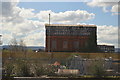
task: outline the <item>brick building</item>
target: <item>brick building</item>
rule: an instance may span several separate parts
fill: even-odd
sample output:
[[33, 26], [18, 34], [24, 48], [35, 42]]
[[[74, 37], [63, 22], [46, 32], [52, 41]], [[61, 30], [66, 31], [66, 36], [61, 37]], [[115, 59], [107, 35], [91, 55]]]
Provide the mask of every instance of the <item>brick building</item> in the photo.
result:
[[49, 52], [47, 51], [52, 52], [95, 52], [97, 48], [97, 40], [96, 29], [96, 25], [72, 25], [56, 24], [45, 24], [46, 32], [46, 51]]

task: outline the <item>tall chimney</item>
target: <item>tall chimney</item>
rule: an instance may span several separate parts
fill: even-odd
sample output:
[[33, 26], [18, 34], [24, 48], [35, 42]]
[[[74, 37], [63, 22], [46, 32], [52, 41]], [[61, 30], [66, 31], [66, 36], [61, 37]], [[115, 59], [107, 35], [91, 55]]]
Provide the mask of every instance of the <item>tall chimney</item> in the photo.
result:
[[50, 24], [50, 12], [49, 14], [49, 26]]

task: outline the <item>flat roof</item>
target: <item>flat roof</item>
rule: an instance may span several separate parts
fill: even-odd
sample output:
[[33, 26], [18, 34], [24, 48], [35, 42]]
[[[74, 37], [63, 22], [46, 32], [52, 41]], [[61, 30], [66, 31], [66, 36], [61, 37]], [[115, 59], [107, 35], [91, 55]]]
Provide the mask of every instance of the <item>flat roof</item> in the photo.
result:
[[96, 45], [99, 46], [105, 46], [110, 47], [114, 47], [114, 45], [109, 45], [105, 44], [107, 45]]
[[96, 27], [96, 25], [80, 25], [68, 24], [45, 24], [45, 26], [67, 26], [65, 27], [69, 26], [67, 27], [71, 26], [75, 26], [76, 28], [76, 26], [81, 27]]

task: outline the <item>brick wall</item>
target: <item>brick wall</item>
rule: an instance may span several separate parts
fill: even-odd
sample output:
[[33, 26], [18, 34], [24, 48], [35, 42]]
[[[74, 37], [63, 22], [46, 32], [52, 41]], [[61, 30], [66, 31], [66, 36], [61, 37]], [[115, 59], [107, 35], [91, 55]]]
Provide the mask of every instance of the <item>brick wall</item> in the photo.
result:
[[[87, 37], [89, 36], [47, 36], [46, 39], [46, 43], [47, 41], [46, 46], [46, 51], [52, 51], [50, 52], [54, 51], [52, 52], [57, 51], [82, 51], [83, 47], [84, 49], [86, 45], [85, 45], [87, 42], [89, 38]], [[78, 46], [77, 47], [79, 48], [75, 48], [75, 46], [74, 42], [78, 42]], [[51, 41], [56, 41], [56, 44], [51, 43], [53, 42]], [[55, 48], [51, 48], [54, 46], [53, 45], [57, 47]], [[67, 47], [63, 47], [66, 46], [67, 45]]]

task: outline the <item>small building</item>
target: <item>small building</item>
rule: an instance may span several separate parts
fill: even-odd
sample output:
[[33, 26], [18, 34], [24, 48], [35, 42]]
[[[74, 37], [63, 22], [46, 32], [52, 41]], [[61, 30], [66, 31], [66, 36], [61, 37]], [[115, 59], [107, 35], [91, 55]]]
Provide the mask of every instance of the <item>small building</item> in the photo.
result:
[[100, 52], [106, 52], [110, 53], [115, 52], [115, 50], [114, 46], [108, 45], [97, 45], [98, 48]]
[[94, 75], [93, 70], [96, 70], [94, 69], [96, 64], [97, 65], [100, 67], [101, 70], [103, 67], [103, 70], [113, 69], [113, 67], [112, 58], [108, 58], [102, 59], [103, 58], [99, 59], [95, 58], [97, 59], [89, 59], [81, 58], [81, 56], [75, 56], [69, 60], [68, 61], [66, 64], [66, 65], [68, 68], [69, 69], [78, 69], [80, 71], [80, 75], [93, 75], [93, 73]]
[[57, 61], [52, 65], [56, 66], [60, 66], [60, 63]]

